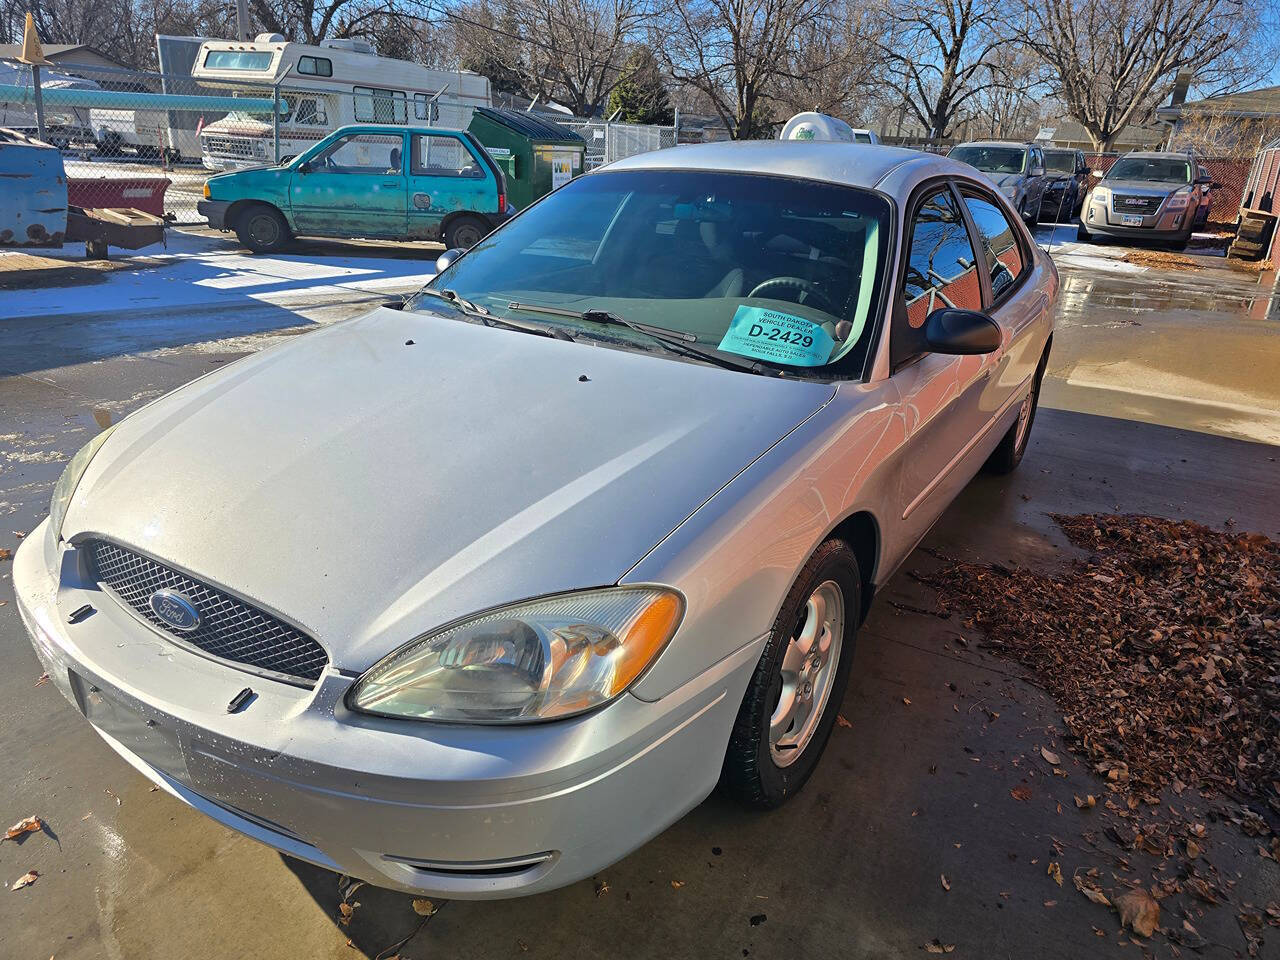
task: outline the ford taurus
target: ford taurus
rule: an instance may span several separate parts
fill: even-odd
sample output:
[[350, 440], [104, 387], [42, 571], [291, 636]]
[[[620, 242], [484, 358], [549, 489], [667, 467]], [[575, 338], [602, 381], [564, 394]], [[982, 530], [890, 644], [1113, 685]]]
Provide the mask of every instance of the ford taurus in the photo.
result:
[[295, 857], [388, 887], [446, 897], [497, 898], [546, 890], [586, 877], [628, 854], [719, 788], [753, 808], [774, 808], [802, 788], [820, 758], [844, 694], [859, 628], [873, 597], [979, 467], [1011, 471], [1026, 451], [1050, 344], [1058, 276], [1009, 203], [974, 168], [939, 156], [857, 143], [755, 142], [682, 147], [636, 156], [570, 182], [465, 253], [447, 252], [439, 275], [405, 304], [317, 330], [198, 379], [97, 435], [65, 468], [47, 518], [17, 552], [14, 576], [22, 615], [47, 674], [104, 741], [147, 778], [206, 815]]

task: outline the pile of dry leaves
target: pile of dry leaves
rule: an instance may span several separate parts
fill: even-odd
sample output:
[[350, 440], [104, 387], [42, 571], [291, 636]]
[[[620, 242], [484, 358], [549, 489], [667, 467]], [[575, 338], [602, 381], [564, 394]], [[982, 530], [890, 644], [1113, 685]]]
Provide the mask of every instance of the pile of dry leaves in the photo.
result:
[[1129, 793], [1140, 800], [1170, 785], [1179, 794], [1187, 785], [1226, 795], [1247, 806], [1240, 814], [1245, 831], [1261, 838], [1280, 829], [1280, 544], [1258, 534], [1222, 533], [1198, 524], [1141, 516], [1053, 516], [1073, 544], [1091, 553], [1059, 576], [956, 562], [929, 579], [945, 607], [966, 613], [969, 623], [987, 634], [988, 644], [1030, 668], [1062, 707], [1070, 735], [1067, 740], [1111, 780], [1127, 779]]

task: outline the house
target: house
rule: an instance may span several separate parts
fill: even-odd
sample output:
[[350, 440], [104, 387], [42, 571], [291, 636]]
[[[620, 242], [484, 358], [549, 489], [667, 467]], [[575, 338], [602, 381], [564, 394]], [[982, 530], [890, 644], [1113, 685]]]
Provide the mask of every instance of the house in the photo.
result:
[[[1144, 125], [1132, 124], [1125, 127], [1113, 141], [1112, 152], [1123, 153], [1135, 150], [1159, 150], [1167, 133], [1167, 127], [1157, 122]], [[1042, 125], [1045, 130], [1052, 129], [1052, 136], [1046, 139], [1055, 147], [1079, 149], [1087, 153], [1094, 152], [1093, 141], [1083, 125], [1073, 119], [1045, 120]]]
[[1280, 86], [1269, 86], [1239, 93], [1225, 94], [1158, 108], [1155, 115], [1170, 129], [1169, 142], [1177, 146], [1189, 147], [1207, 155], [1252, 157], [1260, 146], [1280, 136]]
[[[46, 59], [50, 61], [61, 71], [75, 74], [77, 66], [83, 70], [120, 69], [129, 69], [126, 65], [84, 44], [43, 44], [43, 51]], [[16, 60], [21, 53], [22, 43], [0, 44], [0, 59]]]

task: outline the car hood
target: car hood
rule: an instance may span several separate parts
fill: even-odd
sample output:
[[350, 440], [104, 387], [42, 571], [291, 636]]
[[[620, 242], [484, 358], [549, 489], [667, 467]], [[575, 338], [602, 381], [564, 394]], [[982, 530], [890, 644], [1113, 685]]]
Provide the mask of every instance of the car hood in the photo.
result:
[[1009, 186], [1019, 185], [1024, 178], [1022, 174], [993, 174], [988, 174], [988, 176], [997, 187], [1003, 189]]
[[1132, 180], [1115, 180], [1103, 179], [1098, 185], [1116, 192], [1139, 196], [1155, 196], [1164, 197], [1185, 186], [1171, 183], [1154, 183], [1150, 181]]
[[89, 466], [68, 509], [63, 536], [110, 538], [250, 600], [313, 633], [340, 669], [359, 671], [412, 638], [458, 617], [531, 596], [612, 583], [742, 469], [833, 397], [832, 385], [764, 377], [659, 356], [551, 339], [437, 316], [384, 309], [307, 335], [189, 384], [122, 421]]

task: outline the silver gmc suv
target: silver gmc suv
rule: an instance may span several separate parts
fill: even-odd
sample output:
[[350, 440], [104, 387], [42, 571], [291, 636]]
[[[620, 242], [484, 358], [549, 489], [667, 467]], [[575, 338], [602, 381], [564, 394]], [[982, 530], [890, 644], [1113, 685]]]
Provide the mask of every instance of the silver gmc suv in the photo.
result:
[[1196, 222], [1197, 211], [1214, 187], [1192, 155], [1185, 153], [1159, 152], [1134, 152], [1121, 157], [1089, 193], [1081, 213], [1077, 239], [1087, 241], [1096, 236], [1163, 241], [1180, 250], [1186, 247]]

